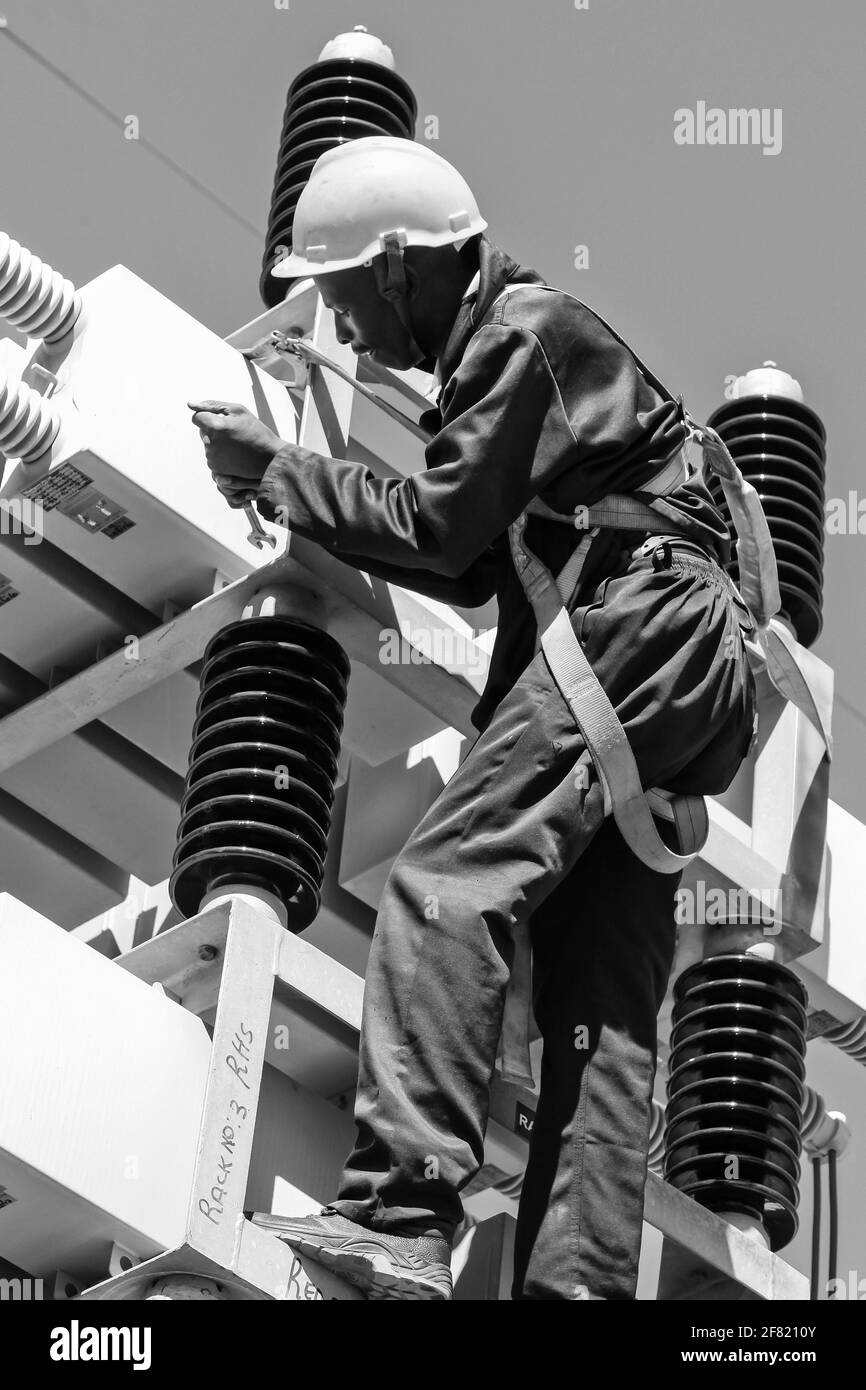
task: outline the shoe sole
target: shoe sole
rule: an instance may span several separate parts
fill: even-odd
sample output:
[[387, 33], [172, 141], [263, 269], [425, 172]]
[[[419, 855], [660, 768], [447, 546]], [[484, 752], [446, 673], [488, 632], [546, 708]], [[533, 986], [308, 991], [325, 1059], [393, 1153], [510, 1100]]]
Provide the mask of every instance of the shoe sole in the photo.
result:
[[437, 1277], [432, 1266], [411, 1271], [402, 1271], [390, 1261], [386, 1254], [356, 1253], [345, 1247], [331, 1248], [301, 1234], [293, 1234], [272, 1226], [271, 1230], [295, 1251], [305, 1255], [347, 1282], [364, 1291], [370, 1299], [390, 1300], [449, 1301], [453, 1292], [450, 1280], [445, 1284], [441, 1275]]
[[452, 1298], [452, 1289], [425, 1277], [426, 1270], [401, 1272], [388, 1259], [387, 1255], [355, 1254], [345, 1248], [333, 1250], [302, 1237], [285, 1240], [292, 1248], [314, 1260], [348, 1282], [366, 1291], [370, 1299], [393, 1300], [446, 1301]]

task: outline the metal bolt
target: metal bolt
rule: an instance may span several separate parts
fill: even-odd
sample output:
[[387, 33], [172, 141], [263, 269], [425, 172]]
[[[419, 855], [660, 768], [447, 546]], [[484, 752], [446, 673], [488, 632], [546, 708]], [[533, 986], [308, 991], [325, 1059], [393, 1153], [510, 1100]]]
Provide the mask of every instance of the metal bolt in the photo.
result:
[[218, 954], [217, 948], [208, 944], [200, 946], [198, 953], [199, 959], [206, 962], [214, 960]]

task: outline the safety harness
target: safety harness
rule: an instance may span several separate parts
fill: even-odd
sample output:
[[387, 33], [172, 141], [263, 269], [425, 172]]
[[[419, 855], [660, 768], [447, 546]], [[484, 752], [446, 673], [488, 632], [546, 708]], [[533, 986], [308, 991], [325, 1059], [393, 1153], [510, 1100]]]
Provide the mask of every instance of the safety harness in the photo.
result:
[[[688, 456], [683, 445], [639, 491], [653, 496], [651, 503], [627, 494], [610, 494], [591, 506], [578, 505], [572, 514], [557, 513], [536, 496], [508, 529], [512, 560], [537, 620], [539, 646], [583, 736], [603, 790], [605, 818], [611, 814], [628, 846], [646, 866], [663, 873], [679, 874], [702, 851], [709, 833], [709, 817], [703, 795], [676, 795], [659, 788], [643, 789], [638, 768], [623, 727], [581, 647], [568, 613], [591, 543], [603, 528], [650, 533], [633, 554], [646, 556], [665, 545], [706, 553], [691, 538], [679, 515], [661, 500], [689, 478]], [[775, 556], [767, 521], [757, 492], [745, 479], [717, 431], [693, 421], [680, 399], [676, 402], [689, 439], [695, 439], [703, 450], [703, 468], [719, 477], [737, 535], [740, 589], [719, 566], [719, 576], [749, 615], [740, 626], [755, 634], [756, 648], [743, 643], [753, 670], [765, 665], [772, 683], [808, 717], [821, 734], [829, 760], [832, 748], [829, 728], [807, 673], [797, 661], [796, 644], [785, 625], [775, 617], [781, 605]], [[529, 1041], [531, 997], [531, 951], [528, 923], [516, 928], [514, 957], [501, 1037], [499, 1063], [504, 1080], [533, 1086]], [[526, 543], [525, 529], [529, 514], [587, 529], [583, 537], [556, 579]], [[610, 325], [594, 315], [631, 354], [642, 375], [664, 399], [675, 400]], [[680, 852], [672, 851], [663, 841], [653, 821], [654, 814], [674, 823]], [[523, 289], [553, 289], [533, 283], [508, 285], [493, 302], [505, 304], [510, 293]]]

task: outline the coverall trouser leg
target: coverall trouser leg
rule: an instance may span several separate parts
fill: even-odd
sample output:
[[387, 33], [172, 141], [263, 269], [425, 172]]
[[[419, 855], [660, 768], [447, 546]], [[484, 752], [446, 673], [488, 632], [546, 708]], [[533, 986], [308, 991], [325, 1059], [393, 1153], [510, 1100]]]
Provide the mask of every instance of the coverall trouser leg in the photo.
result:
[[512, 1297], [527, 1299], [633, 1299], [637, 1282], [652, 1097], [657, 1053], [657, 1015], [664, 998], [675, 945], [675, 895], [681, 876], [656, 873], [635, 859], [612, 820], [607, 819], [573, 870], [537, 911], [532, 923], [534, 1012], [543, 1038], [540, 1090], [518, 1216]]
[[[527, 922], [534, 937], [536, 1016], [546, 1039], [543, 1081], [520, 1217], [514, 1295], [540, 1298], [632, 1298], [639, 1249], [657, 1010], [663, 996], [673, 948], [676, 875], [657, 874], [638, 862], [603, 815], [602, 791], [578, 726], [539, 651], [396, 858], [383, 891], [366, 976], [355, 1117], [358, 1134], [333, 1205], [349, 1218], [381, 1230], [452, 1233], [463, 1215], [459, 1192], [481, 1166], [488, 1102], [518, 922]], [[728, 786], [751, 741], [755, 686], [744, 655], [734, 602], [712, 562], [675, 554], [672, 567], [655, 570], [650, 560], [632, 560], [571, 609], [571, 623], [629, 738], [644, 785], [711, 794]]]

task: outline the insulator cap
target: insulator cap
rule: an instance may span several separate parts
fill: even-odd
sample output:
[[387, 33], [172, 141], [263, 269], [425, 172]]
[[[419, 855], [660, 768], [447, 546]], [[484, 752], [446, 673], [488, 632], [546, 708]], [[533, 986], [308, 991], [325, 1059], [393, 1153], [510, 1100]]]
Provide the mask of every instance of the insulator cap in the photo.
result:
[[364, 25], [356, 25], [352, 31], [341, 33], [324, 45], [319, 55], [318, 62], [324, 62], [334, 59], [344, 59], [361, 60], [379, 64], [393, 71], [396, 67], [393, 51], [379, 38], [369, 33]]
[[800, 383], [788, 373], [779, 368], [775, 362], [768, 360], [763, 363], [762, 367], [750, 370], [734, 382], [731, 392], [731, 399], [742, 399], [753, 396], [775, 396], [803, 403], [805, 399]]

